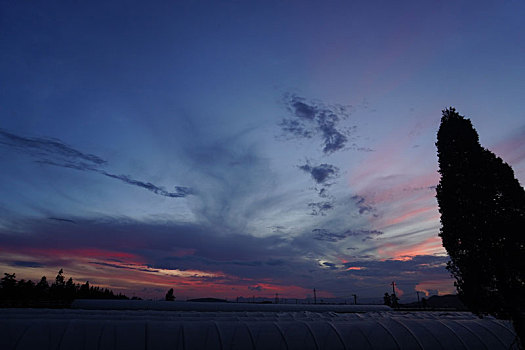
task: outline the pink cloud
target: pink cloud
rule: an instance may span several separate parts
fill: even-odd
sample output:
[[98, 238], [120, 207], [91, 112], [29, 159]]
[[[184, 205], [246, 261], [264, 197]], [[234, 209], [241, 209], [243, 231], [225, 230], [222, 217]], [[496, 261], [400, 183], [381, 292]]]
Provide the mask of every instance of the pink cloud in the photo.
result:
[[489, 149], [494, 152], [509, 164], [516, 165], [524, 160], [525, 160], [525, 127], [520, 129], [511, 136], [510, 137], [499, 142]]
[[400, 289], [396, 284], [394, 287], [396, 294], [397, 297], [402, 297], [404, 295], [404, 291]]
[[382, 179], [369, 184], [358, 193], [366, 198], [372, 204], [379, 204], [383, 203], [396, 202], [401, 199], [424, 196], [426, 200], [435, 197], [435, 192], [431, 188], [439, 183], [439, 174], [436, 172], [430, 172], [425, 174], [410, 176], [411, 175], [401, 176], [389, 181]]
[[421, 242], [407, 245], [400, 245], [392, 243], [385, 243], [377, 249], [378, 254], [385, 260], [390, 259], [404, 261], [409, 260], [418, 255], [432, 255], [438, 253], [444, 253], [441, 238], [437, 236], [432, 236]]
[[[437, 205], [432, 205], [434, 206], [423, 207], [412, 210], [399, 216], [387, 219], [380, 227], [381, 229], [387, 227], [413, 220], [417, 218], [420, 222], [432, 220], [436, 217], [435, 213], [437, 212]], [[421, 216], [424, 214], [430, 213], [435, 214], [430, 217], [429, 218], [427, 214], [426, 220], [422, 220]]]
[[522, 185], [525, 183], [525, 134], [525, 127], [522, 127], [511, 136], [499, 142], [489, 149], [499, 156], [512, 167], [515, 173], [515, 177], [519, 180]]
[[352, 266], [353, 267], [349, 267], [345, 270], [362, 270], [366, 269], [364, 267]]
[[[368, 217], [371, 226], [375, 229], [384, 231], [393, 226], [398, 228], [404, 225], [412, 224], [417, 222], [425, 226], [437, 224], [439, 217], [438, 205], [435, 199], [435, 187], [439, 182], [439, 174], [434, 170], [416, 174], [407, 173], [402, 175], [394, 175], [369, 179], [367, 183], [357, 185], [360, 189], [357, 194], [365, 199], [365, 204], [375, 208], [374, 215]], [[368, 176], [365, 168], [364, 174], [358, 174], [356, 178], [349, 179], [354, 182], [360, 176]], [[379, 166], [374, 168], [375, 172], [381, 167], [388, 167], [383, 160]], [[397, 151], [388, 150], [397, 155]], [[387, 168], [381, 171], [388, 172]]]

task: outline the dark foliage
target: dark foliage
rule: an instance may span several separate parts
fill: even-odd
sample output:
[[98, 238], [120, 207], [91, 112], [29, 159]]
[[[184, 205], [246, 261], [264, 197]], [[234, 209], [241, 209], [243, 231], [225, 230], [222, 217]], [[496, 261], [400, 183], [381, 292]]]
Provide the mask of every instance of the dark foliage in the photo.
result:
[[391, 298], [389, 294], [387, 293], [385, 293], [383, 299], [383, 304], [388, 306], [392, 306]]
[[500, 317], [512, 319], [518, 332], [523, 330], [523, 313], [525, 305], [525, 192], [514, 176], [512, 168], [491, 152], [480, 145], [477, 134], [470, 121], [457, 113], [454, 108], [444, 110], [437, 136], [437, 146], [441, 179], [437, 189], [437, 198], [441, 215], [441, 226], [440, 236], [451, 259], [447, 267], [456, 280], [455, 284], [462, 302], [472, 311], [480, 315], [488, 313]]
[[17, 282], [15, 274], [4, 273], [4, 277], [0, 281], [0, 306], [5, 306], [9, 307], [16, 306], [56, 306], [67, 305], [75, 299], [130, 299], [122, 294], [114, 294], [110, 289], [90, 286], [88, 281], [82, 285], [74, 283], [72, 277], [66, 281], [61, 268], [53, 284], [49, 285], [45, 276], [36, 284], [29, 280], [27, 282], [23, 279]]
[[166, 294], [165, 296], [165, 300], [168, 301], [174, 301], [175, 299], [174, 292], [173, 288], [170, 288]]
[[391, 307], [395, 308], [399, 307], [399, 298], [394, 294], [385, 293], [383, 297], [383, 304]]

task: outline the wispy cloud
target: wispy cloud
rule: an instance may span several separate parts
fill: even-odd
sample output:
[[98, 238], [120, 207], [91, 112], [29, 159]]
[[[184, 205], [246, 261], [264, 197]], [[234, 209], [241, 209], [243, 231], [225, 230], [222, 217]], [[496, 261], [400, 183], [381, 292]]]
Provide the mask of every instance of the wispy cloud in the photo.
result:
[[[285, 105], [291, 117], [283, 119], [279, 124], [283, 132], [287, 135], [298, 138], [311, 138], [317, 135], [321, 140], [322, 152], [326, 155], [328, 155], [345, 148], [356, 130], [356, 126], [347, 127], [341, 124], [351, 115], [351, 106], [337, 105], [327, 105], [321, 102], [309, 101], [294, 94], [287, 94], [284, 98]], [[369, 150], [365, 147], [360, 147], [354, 143], [350, 147], [356, 150], [364, 151]]]
[[[320, 140], [322, 155], [327, 156], [339, 151], [351, 149], [359, 151], [372, 151], [368, 148], [360, 146], [355, 143], [357, 126], [353, 125], [349, 126], [347, 121], [353, 111], [354, 107], [336, 104], [330, 105], [317, 101], [308, 100], [295, 94], [285, 94], [283, 98], [284, 104], [289, 116], [281, 120], [280, 124], [281, 130], [288, 138], [311, 139], [315, 138]], [[319, 215], [324, 216], [330, 210], [334, 209], [337, 202], [333, 195], [329, 193], [329, 187], [335, 184], [340, 175], [340, 168], [326, 162], [312, 162], [307, 160], [305, 164], [296, 166], [309, 175], [315, 183], [314, 189], [323, 201], [309, 202], [308, 206], [311, 210], [310, 215], [315, 216]]]
[[175, 191], [171, 192], [168, 191], [162, 187], [160, 187], [149, 182], [145, 182], [134, 179], [126, 175], [117, 175], [113, 174], [103, 171], [97, 171], [100, 173], [108, 177], [116, 179], [128, 184], [144, 188], [156, 194], [168, 197], [175, 198], [185, 197], [189, 195], [194, 194], [193, 190], [187, 187], [175, 186]]
[[312, 231], [314, 234], [314, 239], [321, 241], [336, 242], [343, 240], [349, 237], [364, 237], [363, 239], [365, 240], [382, 235], [383, 232], [376, 230], [347, 230], [343, 232], [335, 233], [337, 232], [332, 232], [326, 229], [315, 229]]
[[365, 197], [359, 195], [355, 195], [350, 198], [355, 201], [355, 205], [357, 206], [359, 210], [359, 214], [366, 214], [374, 212], [376, 210], [372, 205], [368, 203]]
[[295, 137], [302, 138], [312, 138], [314, 133], [312, 130], [311, 130], [299, 120], [289, 119], [283, 119], [279, 124], [282, 130], [282, 131]]
[[326, 215], [326, 212], [334, 208], [334, 203], [332, 202], [327, 201], [324, 201], [320, 202], [314, 202], [308, 203], [308, 207], [312, 210], [310, 214], [314, 216], [319, 215]]
[[298, 167], [305, 172], [310, 174], [317, 184], [327, 185], [329, 180], [332, 180], [338, 177], [339, 173], [339, 168], [333, 165], [324, 163], [316, 166], [312, 166], [308, 161], [307, 163]]
[[77, 163], [84, 161], [92, 165], [103, 165], [107, 163], [106, 161], [95, 155], [81, 152], [65, 144], [61, 140], [50, 138], [32, 138], [24, 137], [10, 133], [4, 130], [0, 129], [0, 144], [16, 149], [21, 152], [32, 155], [40, 159], [51, 159], [69, 161]]
[[410, 243], [406, 242], [402, 245], [397, 244], [388, 242], [382, 244], [377, 250], [380, 255], [390, 257], [394, 260], [409, 260], [416, 256], [421, 255], [429, 255], [443, 252], [442, 241], [437, 235], [429, 237], [421, 242], [414, 243]]
[[33, 261], [13, 261], [12, 264], [12, 266], [18, 267], [35, 268], [40, 268], [44, 266], [40, 263]]
[[48, 219], [57, 221], [62, 222], [73, 223], [74, 225], [75, 221], [73, 220], [63, 218], [53, 217], [49, 217]]
[[513, 167], [513, 170], [516, 172], [516, 176], [522, 184], [524, 183], [525, 169], [524, 163], [525, 157], [525, 126], [517, 129], [510, 135], [493, 146], [488, 149], [494, 152]]
[[45, 138], [33, 138], [20, 136], [0, 129], [0, 144], [11, 149], [32, 157], [37, 163], [72, 169], [82, 171], [94, 172], [120, 181], [135, 186], [140, 187], [162, 196], [174, 198], [179, 198], [194, 194], [193, 190], [187, 187], [175, 186], [173, 191], [169, 191], [162, 187], [148, 182], [137, 180], [128, 175], [123, 175], [113, 174], [103, 169], [108, 163], [107, 161], [98, 156], [79, 151], [57, 139]]

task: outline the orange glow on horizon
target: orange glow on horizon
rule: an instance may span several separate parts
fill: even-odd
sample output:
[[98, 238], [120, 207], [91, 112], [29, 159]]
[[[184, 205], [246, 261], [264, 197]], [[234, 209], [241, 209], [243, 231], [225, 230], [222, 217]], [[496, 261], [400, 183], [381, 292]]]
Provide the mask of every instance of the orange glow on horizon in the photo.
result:
[[394, 288], [395, 288], [396, 296], [401, 297], [405, 294], [403, 290], [399, 288], [398, 289], [397, 283]]
[[455, 294], [456, 290], [454, 284], [454, 279], [450, 278], [445, 279], [438, 279], [421, 281], [420, 283], [416, 285], [415, 290], [422, 292], [428, 297], [431, 291], [437, 291], [438, 295]]
[[[112, 289], [116, 293], [123, 293], [129, 296], [136, 295], [145, 298], [157, 298], [162, 299], [169, 288], [173, 288], [178, 296], [182, 298], [214, 297], [228, 299], [239, 296], [244, 297], [254, 295], [273, 298], [277, 292], [283, 298], [304, 298], [313, 292], [308, 289], [268, 278], [263, 278], [257, 281], [232, 275], [219, 271], [205, 271], [194, 269], [183, 270], [179, 269], [155, 268], [143, 263], [143, 259], [129, 253], [95, 249], [76, 249], [70, 250], [48, 249], [24, 249], [24, 252], [14, 252], [2, 255], [0, 262], [0, 267], [10, 272], [13, 268], [8, 261], [34, 261], [36, 257], [43, 266], [28, 267], [20, 266], [16, 268], [17, 279], [30, 279], [37, 283], [42, 276], [46, 276], [51, 284], [59, 269], [63, 267], [66, 278], [72, 277], [75, 283], [83, 283], [88, 280], [91, 285]], [[332, 297], [332, 293], [325, 291], [318, 291], [318, 297]]]

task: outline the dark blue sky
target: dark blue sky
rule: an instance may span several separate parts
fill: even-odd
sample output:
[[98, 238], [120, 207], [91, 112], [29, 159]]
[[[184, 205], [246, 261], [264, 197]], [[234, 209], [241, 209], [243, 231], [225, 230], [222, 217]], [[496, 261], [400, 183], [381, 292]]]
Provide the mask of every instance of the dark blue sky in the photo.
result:
[[446, 294], [454, 289], [444, 265], [447, 259], [439, 238], [439, 218], [434, 188], [439, 180], [434, 142], [442, 110], [450, 105], [471, 119], [483, 144], [512, 165], [521, 184], [525, 178], [525, 122], [523, 96], [525, 89], [524, 3], [520, 1], [408, 1], [401, 4], [387, 1], [158, 1], [151, 3], [127, 1], [59, 2], [0, 2], [0, 266], [3, 271], [14, 271], [24, 278], [52, 277], [60, 267], [80, 281], [87, 280], [130, 293], [161, 297], [170, 286], [184, 296], [231, 296], [246, 295], [304, 297], [315, 287], [325, 296], [343, 296], [356, 293], [380, 297], [394, 278], [407, 298], [415, 298], [415, 290]]

